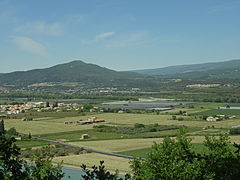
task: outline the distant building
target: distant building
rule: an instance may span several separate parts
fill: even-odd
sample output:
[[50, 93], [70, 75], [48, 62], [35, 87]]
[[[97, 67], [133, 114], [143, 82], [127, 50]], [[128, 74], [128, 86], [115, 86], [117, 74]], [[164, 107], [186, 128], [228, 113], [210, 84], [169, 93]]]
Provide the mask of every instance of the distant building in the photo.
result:
[[86, 139], [90, 138], [90, 135], [86, 134], [82, 134], [81, 139]]

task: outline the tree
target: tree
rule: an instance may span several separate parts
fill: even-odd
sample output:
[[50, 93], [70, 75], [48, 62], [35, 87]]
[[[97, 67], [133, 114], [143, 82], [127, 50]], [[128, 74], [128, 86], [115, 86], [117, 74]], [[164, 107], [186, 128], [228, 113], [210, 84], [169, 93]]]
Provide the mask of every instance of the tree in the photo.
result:
[[17, 136], [18, 134], [18, 133], [14, 127], [11, 128], [6, 131], [6, 135], [7, 134], [14, 136]]
[[82, 108], [83, 111], [88, 111], [93, 108], [93, 105], [91, 104], [84, 104]]
[[[93, 179], [100, 180], [124, 180], [121, 178], [119, 178], [117, 169], [114, 174], [106, 170], [104, 165], [104, 161], [100, 161], [100, 165], [98, 166], [94, 166], [93, 165], [92, 170], [87, 169], [86, 165], [85, 164], [81, 165], [81, 167], [85, 173], [82, 177], [85, 180], [95, 180]], [[128, 174], [126, 174], [124, 179], [126, 180], [130, 179], [130, 175]]]
[[194, 151], [192, 149], [191, 139], [187, 137], [185, 133], [182, 132], [176, 139], [165, 138], [162, 144], [154, 144], [151, 151], [148, 155], [146, 159], [136, 159], [131, 162], [131, 166], [134, 174], [134, 179], [143, 180], [162, 179], [166, 180], [177, 179], [191, 180], [202, 179], [238, 179], [240, 172], [240, 164], [239, 145], [237, 150], [229, 146], [229, 138], [223, 135], [218, 138], [214, 137], [206, 137], [204, 144], [206, 148], [206, 152], [197, 153]]
[[52, 163], [50, 156], [46, 152], [44, 155], [35, 157], [31, 160], [35, 163], [31, 164], [30, 164], [20, 158], [20, 148], [17, 147], [15, 143], [15, 138], [7, 134], [1, 134], [0, 137], [0, 179], [7, 180], [60, 180], [63, 176], [65, 174], [63, 174], [60, 166], [53, 166]]
[[45, 147], [34, 156], [31, 159], [31, 161], [35, 162], [35, 165], [29, 167], [30, 172], [34, 179], [35, 180], [59, 180], [63, 178], [64, 174], [61, 169], [61, 165], [59, 164], [56, 166], [55, 167], [52, 163], [52, 159], [50, 151], [50, 147]]
[[0, 134], [4, 134], [5, 132], [4, 124], [4, 120], [1, 120], [0, 123]]
[[46, 102], [46, 107], [50, 107], [50, 103], [48, 102]]
[[16, 145], [14, 142], [16, 141], [15, 138], [11, 137], [10, 136], [5, 134], [1, 134], [0, 137], [0, 168], [1, 166], [0, 173], [0, 179], [18, 180], [23, 180], [28, 179], [28, 177], [29, 171], [28, 173], [26, 166], [27, 168], [26, 162], [25, 162], [19, 158], [20, 154], [20, 150]]
[[29, 131], [28, 138], [28, 139], [32, 139], [32, 136], [30, 132]]

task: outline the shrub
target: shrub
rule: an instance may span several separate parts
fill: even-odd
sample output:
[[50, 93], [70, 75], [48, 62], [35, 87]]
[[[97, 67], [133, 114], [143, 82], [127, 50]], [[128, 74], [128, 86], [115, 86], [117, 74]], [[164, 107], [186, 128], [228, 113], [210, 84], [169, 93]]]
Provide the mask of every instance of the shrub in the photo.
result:
[[240, 134], [240, 127], [236, 128], [231, 128], [229, 133], [232, 135], [236, 134]]
[[144, 128], [146, 126], [143, 124], [136, 123], [134, 126], [134, 128]]

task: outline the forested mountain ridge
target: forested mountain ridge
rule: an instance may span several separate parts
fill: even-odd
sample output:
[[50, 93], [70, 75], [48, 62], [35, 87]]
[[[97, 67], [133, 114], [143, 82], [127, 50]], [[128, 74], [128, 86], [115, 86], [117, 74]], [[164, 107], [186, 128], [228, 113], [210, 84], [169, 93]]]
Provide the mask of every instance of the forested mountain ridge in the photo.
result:
[[178, 78], [185, 80], [185, 84], [188, 80], [193, 81], [202, 81], [211, 82], [216, 80], [220, 82], [224, 81], [240, 79], [240, 60], [235, 60], [223, 62], [215, 63], [210, 63], [190, 65], [170, 66], [170, 67], [146, 70], [141, 70], [125, 72], [116, 71], [93, 64], [86, 63], [80, 60], [76, 60], [68, 63], [56, 65], [49, 68], [41, 69], [37, 69], [26, 71], [18, 71], [10, 73], [4, 73], [0, 74], [0, 86], [11, 85], [21, 86], [23, 87], [38, 83], [59, 83], [74, 82], [89, 86], [90, 87], [107, 87], [105, 86], [114, 87], [114, 86], [121, 87], [154, 87], [167, 85], [166, 82], [175, 83], [170, 79]]
[[26, 71], [18, 71], [10, 73], [0, 74], [0, 83], [5, 84], [27, 84], [47, 82], [96, 82], [113, 81], [119, 79], [130, 78], [134, 78], [140, 76], [135, 73], [129, 72], [119, 72], [112, 70], [93, 64], [83, 63], [85, 62], [77, 60], [69, 63], [57, 65], [49, 68], [41, 69], [37, 69]]
[[233, 79], [239, 79], [240, 77], [240, 60], [232, 60], [228, 61], [221, 62], [207, 63], [200, 64], [186, 65], [182, 65], [172, 66], [161, 68], [151, 69], [139, 70], [131, 71], [146, 75], [158, 76], [168, 78], [173, 77], [177, 78], [175, 77], [190, 79], [224, 79], [228, 78]]

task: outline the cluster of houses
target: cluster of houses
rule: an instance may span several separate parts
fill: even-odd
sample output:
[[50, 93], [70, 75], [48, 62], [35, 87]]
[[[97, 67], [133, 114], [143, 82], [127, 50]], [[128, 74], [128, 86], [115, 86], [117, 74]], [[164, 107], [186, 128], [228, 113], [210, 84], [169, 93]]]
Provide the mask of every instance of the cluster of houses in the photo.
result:
[[[78, 121], [75, 123], [79, 125], [83, 125], [97, 123], [105, 122], [105, 120], [104, 119], [100, 119], [96, 117], [91, 117], [87, 120], [83, 121]], [[76, 122], [69, 121], [65, 121], [64, 124], [73, 124]]]
[[189, 84], [191, 85], [186, 85], [186, 87], [191, 88], [203, 88], [216, 87], [220, 86], [220, 84]]
[[5, 113], [10, 115], [13, 114], [18, 114], [26, 112], [29, 110], [34, 110], [39, 112], [48, 110], [52, 110], [53, 109], [53, 105], [47, 105], [47, 103], [45, 102], [28, 102], [28, 103], [12, 105], [0, 105], [0, 113]]
[[32, 108], [31, 106], [27, 105], [0, 105], [0, 111], [1, 113], [12, 114], [19, 114], [23, 112]]
[[[0, 113], [8, 114], [9, 115], [13, 115], [22, 113], [26, 112], [30, 110], [39, 112], [50, 111], [54, 110], [55, 112], [66, 111], [78, 111], [84, 108], [81, 105], [77, 104], [73, 104], [57, 103], [53, 104], [55, 103], [37, 102], [28, 102], [28, 103], [12, 105], [0, 105]], [[95, 112], [97, 111], [97, 107], [92, 107], [94, 108], [90, 109], [90, 112]]]
[[1, 87], [0, 88], [0, 93], [9, 93], [10, 92], [7, 88]]
[[237, 117], [234, 115], [229, 116], [223, 115], [217, 115], [215, 116], [210, 116], [205, 119], [210, 122], [221, 121], [225, 119], [233, 119]]

